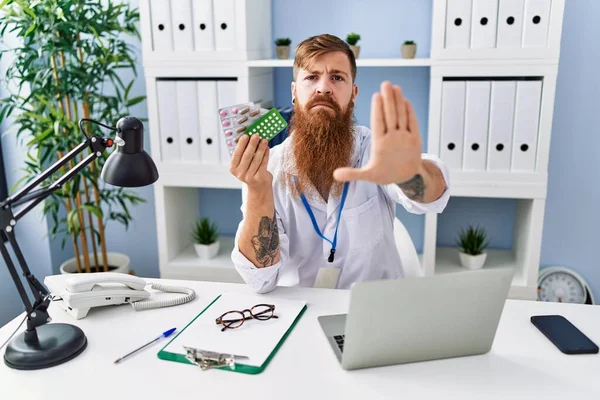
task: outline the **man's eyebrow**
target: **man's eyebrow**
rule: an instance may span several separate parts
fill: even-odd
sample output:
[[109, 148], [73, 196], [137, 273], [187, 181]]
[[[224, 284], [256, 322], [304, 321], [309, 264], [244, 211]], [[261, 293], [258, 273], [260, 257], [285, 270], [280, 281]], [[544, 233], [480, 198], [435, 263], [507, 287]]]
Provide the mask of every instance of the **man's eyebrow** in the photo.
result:
[[[346, 77], [350, 76], [345, 72], [340, 70], [334, 69], [333, 68], [330, 72], [330, 74], [341, 74], [346, 76]], [[320, 75], [324, 72], [323, 71], [317, 70], [316, 70], [309, 71], [309, 74], [314, 75]]]

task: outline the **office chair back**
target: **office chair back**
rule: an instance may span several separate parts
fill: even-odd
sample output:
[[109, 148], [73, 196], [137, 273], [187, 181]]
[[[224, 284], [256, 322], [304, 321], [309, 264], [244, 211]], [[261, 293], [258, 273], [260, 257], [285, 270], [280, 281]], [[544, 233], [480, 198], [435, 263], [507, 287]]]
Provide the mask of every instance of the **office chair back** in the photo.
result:
[[396, 217], [394, 220], [394, 234], [396, 246], [403, 266], [406, 277], [413, 277], [415, 276], [420, 277], [425, 276], [421, 266], [415, 246], [408, 232], [400, 220]]

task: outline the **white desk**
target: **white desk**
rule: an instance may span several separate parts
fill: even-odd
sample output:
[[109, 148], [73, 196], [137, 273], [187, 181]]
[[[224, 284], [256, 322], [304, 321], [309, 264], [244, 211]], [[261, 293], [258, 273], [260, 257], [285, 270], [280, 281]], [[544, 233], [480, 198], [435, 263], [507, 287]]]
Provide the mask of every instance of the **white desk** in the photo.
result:
[[[351, 371], [341, 369], [317, 322], [317, 315], [347, 312], [349, 291], [297, 288], [279, 288], [265, 296], [308, 300], [308, 309], [262, 375], [251, 375], [218, 370], [202, 371], [197, 367], [158, 359], [156, 355], [162, 344], [158, 343], [118, 365], [114, 365], [113, 361], [171, 327], [181, 329], [216, 295], [226, 292], [252, 293], [246, 285], [179, 281], [162, 281], [169, 283], [194, 287], [198, 296], [193, 302], [177, 307], [136, 312], [128, 305], [92, 309], [86, 318], [76, 322], [52, 305], [49, 312], [55, 322], [74, 323], [82, 328], [89, 341], [87, 349], [78, 357], [60, 366], [38, 371], [19, 371], [8, 368], [2, 360], [0, 367], [0, 399], [128, 399], [258, 399], [275, 398], [282, 399], [303, 398], [318, 399], [359, 398], [448, 399], [487, 398], [510, 399], [522, 398], [537, 399], [600, 399], [600, 355], [563, 355], [529, 321], [530, 315], [560, 313], [568, 318], [594, 341], [600, 344], [600, 307], [507, 300], [492, 351], [484, 355]], [[0, 329], [0, 345], [11, 334], [24, 316], [20, 316]]]

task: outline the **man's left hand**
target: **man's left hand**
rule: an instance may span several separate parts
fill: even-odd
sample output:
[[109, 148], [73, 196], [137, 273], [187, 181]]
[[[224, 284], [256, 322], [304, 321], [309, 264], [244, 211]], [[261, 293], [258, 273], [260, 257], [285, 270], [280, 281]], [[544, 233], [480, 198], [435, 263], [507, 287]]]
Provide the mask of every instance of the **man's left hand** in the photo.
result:
[[362, 168], [339, 168], [334, 171], [334, 178], [339, 181], [365, 180], [382, 185], [394, 183], [401, 184], [412, 179], [421, 171], [422, 163], [421, 155], [422, 143], [415, 113], [413, 107], [403, 95], [400, 87], [385, 80], [381, 85], [381, 92], [377, 92], [372, 96], [371, 111], [371, 129], [372, 133], [371, 154], [368, 164]]

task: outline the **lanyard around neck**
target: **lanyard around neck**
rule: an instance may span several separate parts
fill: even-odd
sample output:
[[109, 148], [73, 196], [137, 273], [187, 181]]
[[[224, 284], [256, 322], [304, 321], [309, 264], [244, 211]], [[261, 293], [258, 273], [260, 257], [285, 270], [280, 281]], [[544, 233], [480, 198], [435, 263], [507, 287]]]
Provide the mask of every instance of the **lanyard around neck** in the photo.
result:
[[344, 183], [344, 187], [339, 207], [338, 215], [334, 237], [332, 241], [325, 237], [321, 232], [317, 224], [317, 222], [309, 204], [304, 194], [301, 193], [301, 198], [304, 205], [311, 219], [314, 228], [318, 235], [325, 240], [329, 242], [332, 246], [329, 258], [328, 259], [329, 263], [334, 261], [334, 255], [336, 250], [338, 229], [342, 211], [345, 201], [348, 189], [349, 182]]

